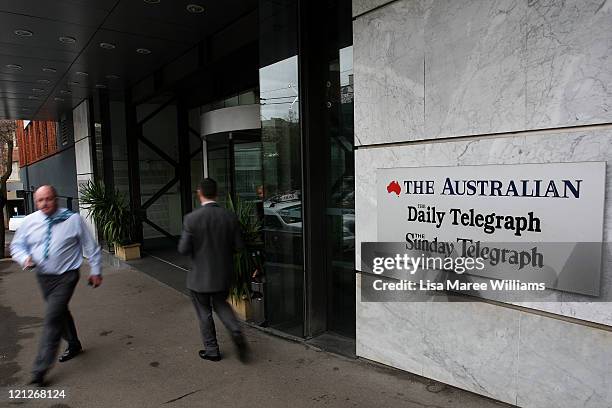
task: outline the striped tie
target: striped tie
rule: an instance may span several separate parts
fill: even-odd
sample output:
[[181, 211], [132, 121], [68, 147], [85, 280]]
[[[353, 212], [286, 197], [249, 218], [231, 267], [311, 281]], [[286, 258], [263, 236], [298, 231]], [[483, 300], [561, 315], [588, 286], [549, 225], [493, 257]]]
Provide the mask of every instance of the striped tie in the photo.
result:
[[46, 217], [47, 227], [47, 232], [45, 237], [43, 259], [47, 259], [49, 254], [49, 250], [51, 238], [51, 230], [53, 225], [65, 221], [74, 213], [68, 210], [64, 210], [64, 211], [58, 214], [51, 217]]

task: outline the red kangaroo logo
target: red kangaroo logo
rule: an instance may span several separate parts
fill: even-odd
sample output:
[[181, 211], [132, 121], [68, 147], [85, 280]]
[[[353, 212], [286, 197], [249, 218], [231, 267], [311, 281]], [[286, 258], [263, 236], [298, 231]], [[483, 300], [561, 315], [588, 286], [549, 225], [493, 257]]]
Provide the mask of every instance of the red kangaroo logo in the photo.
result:
[[399, 196], [401, 192], [401, 187], [398, 182], [394, 180], [389, 183], [387, 187], [387, 191], [388, 193], [392, 193], [392, 192]]

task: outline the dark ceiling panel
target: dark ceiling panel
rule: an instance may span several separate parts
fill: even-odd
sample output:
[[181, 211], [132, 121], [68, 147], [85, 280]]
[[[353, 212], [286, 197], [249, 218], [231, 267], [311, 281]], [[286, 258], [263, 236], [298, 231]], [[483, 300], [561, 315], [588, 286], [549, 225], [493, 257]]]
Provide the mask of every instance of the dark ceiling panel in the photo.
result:
[[82, 25], [98, 27], [118, 0], [101, 0], [84, 2], [65, 0], [0, 0], [0, 11], [53, 20]]
[[[11, 114], [22, 118], [25, 112], [35, 119], [56, 119], [86, 98], [97, 94], [102, 85], [111, 99], [120, 99], [128, 88], [184, 54], [204, 38], [220, 31], [244, 15], [257, 9], [258, 0], [162, 0], [156, 5], [137, 0], [0, 0], [0, 116]], [[187, 4], [201, 4], [205, 12], [198, 14], [188, 13]], [[76, 37], [76, 44], [65, 44], [57, 40], [59, 36]], [[34, 34], [30, 37], [20, 37], [14, 34], [15, 29], [30, 30]], [[105, 49], [99, 46], [101, 42], [113, 44], [115, 49]], [[150, 54], [136, 53], [138, 47], [150, 50]], [[7, 68], [10, 63], [22, 66], [19, 70]], [[55, 68], [56, 72], [42, 72], [43, 67]], [[255, 30], [243, 34], [249, 37], [257, 37]], [[86, 72], [86, 76], [77, 72]]]
[[[183, 6], [182, 10], [177, 10], [182, 2], [180, 1], [173, 1], [161, 2], [158, 4], [148, 4], [143, 1], [122, 1], [105, 22], [102, 28], [106, 29], [178, 42], [192, 44], [196, 43], [200, 40], [198, 29], [190, 24], [182, 24], [169, 21], [173, 15], [182, 14], [189, 14]], [[185, 23], [189, 23], [194, 16], [185, 16]], [[140, 24], [133, 24], [137, 20]], [[180, 21], [177, 17], [175, 21]]]
[[32, 94], [34, 88], [38, 90], [41, 89], [48, 91], [50, 86], [41, 84], [35, 82], [15, 81], [10, 81], [0, 80], [0, 92], [19, 93]]
[[66, 62], [72, 62], [77, 57], [78, 53], [74, 51], [51, 49], [45, 47], [27, 46], [16, 44], [0, 43], [0, 55], [13, 56], [19, 56], [34, 57], [49, 60], [54, 60]]
[[[31, 77], [56, 79], [64, 73], [70, 64], [66, 62], [47, 60], [41, 59], [0, 55], [0, 74], [13, 78], [18, 81], [23, 75]], [[23, 67], [17, 71], [6, 66], [11, 64], [15, 64]], [[42, 68], [51, 68], [57, 71], [55, 72], [44, 72]]]
[[[125, 80], [131, 83], [142, 78], [161, 66], [180, 55], [189, 49], [190, 45], [167, 41], [154, 38], [146, 37], [106, 30], [99, 30], [90, 45], [84, 50], [75, 63], [76, 70], [88, 72], [92, 81], [102, 81], [103, 84], [108, 85], [106, 75], [118, 75]], [[100, 47], [101, 42], [113, 43], [117, 47], [111, 51]], [[141, 54], [136, 51], [139, 47], [151, 50], [150, 54]], [[71, 75], [76, 71], [71, 69]]]
[[[194, 33], [207, 34], [215, 32], [243, 14], [256, 9], [258, 4], [258, 0], [227, 0], [223, 1], [213, 0], [204, 1], [198, 0], [183, 0], [161, 1], [156, 4], [148, 4], [141, 0], [134, 0], [128, 1], [122, 0], [112, 13], [103, 28], [118, 27], [123, 27], [122, 31], [144, 33], [147, 29], [147, 23], [156, 22], [171, 26], [181, 27]], [[204, 6], [204, 13], [194, 14], [187, 11], [187, 5], [196, 4]], [[140, 21], [144, 24], [135, 25], [132, 21]]]
[[[27, 48], [33, 47], [46, 48], [53, 50], [75, 52], [77, 53], [84, 46], [94, 33], [96, 29], [95, 27], [73, 24], [33, 17], [1, 12], [0, 15], [0, 42], [14, 44]], [[76, 43], [71, 44], [61, 43], [58, 38], [62, 36], [76, 38]], [[28, 30], [33, 33], [32, 36], [26, 37], [19, 36], [14, 33], [15, 30]]]

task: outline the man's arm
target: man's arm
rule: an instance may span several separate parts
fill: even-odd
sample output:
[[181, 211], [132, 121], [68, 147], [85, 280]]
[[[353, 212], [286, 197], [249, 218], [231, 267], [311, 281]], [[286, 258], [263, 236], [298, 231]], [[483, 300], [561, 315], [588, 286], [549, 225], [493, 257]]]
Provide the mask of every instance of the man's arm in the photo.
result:
[[101, 276], [101, 248], [95, 240], [86, 223], [80, 215], [76, 214], [79, 219], [79, 227], [80, 229], [79, 234], [80, 240], [83, 250], [83, 255], [88, 259], [91, 269], [90, 275], [97, 276]]
[[12, 259], [17, 262], [23, 267], [29, 266], [26, 264], [29, 259], [31, 260], [31, 250], [27, 242], [27, 225], [24, 221], [21, 226], [17, 229], [13, 238], [10, 245], [10, 251]]
[[187, 215], [184, 220], [183, 230], [180, 239], [178, 246], [178, 252], [184, 255], [192, 255], [193, 251], [193, 231], [190, 225], [189, 215]]

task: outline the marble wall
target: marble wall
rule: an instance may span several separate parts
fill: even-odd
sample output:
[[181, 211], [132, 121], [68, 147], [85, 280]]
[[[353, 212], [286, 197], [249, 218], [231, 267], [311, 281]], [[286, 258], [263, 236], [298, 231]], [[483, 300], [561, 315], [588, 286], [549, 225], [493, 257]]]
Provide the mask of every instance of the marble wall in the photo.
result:
[[[443, 143], [427, 143], [385, 147], [361, 148], [356, 151], [356, 199], [355, 203], [356, 219], [356, 265], [360, 269], [360, 242], [377, 241], [376, 217], [371, 215], [377, 213], [376, 196], [370, 193], [376, 190], [376, 168], [473, 165], [603, 161], [607, 162], [606, 171], [606, 196], [612, 195], [612, 130], [592, 130], [568, 131], [557, 131], [535, 132], [528, 135], [484, 138], [465, 141], [450, 141]], [[532, 308], [589, 321], [612, 326], [612, 307], [607, 303], [584, 303], [586, 299], [574, 294], [560, 292], [560, 302], [548, 303], [542, 302], [522, 305]], [[604, 246], [605, 253], [601, 285], [602, 294], [609, 294], [612, 290], [612, 252], [610, 246]], [[608, 242], [612, 241], [612, 206], [606, 205], [604, 212], [604, 240]]]
[[[360, 242], [377, 240], [375, 185], [377, 168], [600, 161], [607, 162], [606, 197], [612, 193], [612, 4], [609, 0], [395, 0], [353, 0], [354, 27], [356, 207], [356, 266], [360, 269]], [[520, 309], [482, 302], [380, 303], [361, 302], [358, 277], [356, 313], [357, 355], [523, 407], [612, 407], [612, 304], [587, 302], [575, 295], [562, 293], [558, 303], [523, 303]], [[612, 251], [605, 247], [601, 287], [608, 294], [612, 289]], [[605, 205], [604, 241], [612, 240], [612, 205]]]
[[[89, 108], [89, 104], [88, 100], [85, 100], [73, 110], [74, 138], [74, 151], [76, 162], [76, 183], [78, 188], [90, 181], [94, 181], [94, 173], [92, 153], [92, 146], [95, 142], [91, 133]], [[94, 223], [88, 216], [89, 212], [84, 209], [80, 209], [80, 215], [84, 218], [94, 237], [97, 237], [96, 227]]]
[[[354, 49], [355, 113], [369, 120], [355, 122], [355, 144], [361, 145], [508, 132], [612, 122], [612, 4], [599, 0], [460, 0], [456, 1], [430, 0], [398, 0], [361, 15], [354, 21]], [[361, 1], [355, 7], [362, 13], [381, 2]]]
[[607, 408], [612, 406], [612, 332], [480, 302], [428, 303], [382, 303], [357, 301], [356, 351], [358, 356], [366, 358], [521, 407], [538, 408], [562, 408], [593, 407]]
[[353, 0], [352, 5], [352, 13], [354, 17], [372, 10], [377, 7], [384, 5], [393, 1], [394, 0]]

